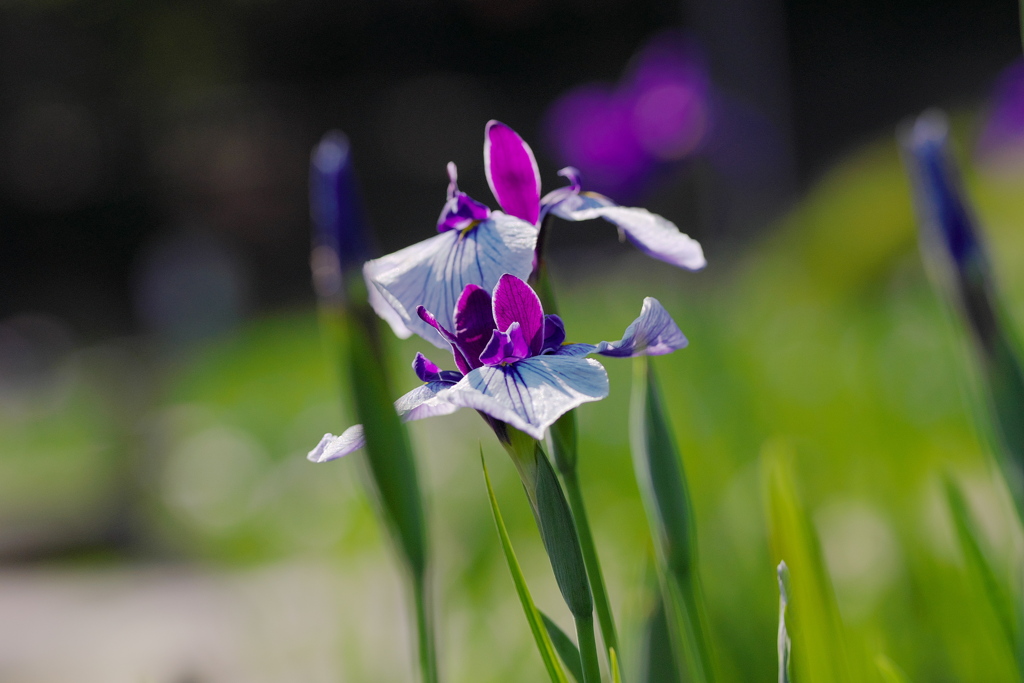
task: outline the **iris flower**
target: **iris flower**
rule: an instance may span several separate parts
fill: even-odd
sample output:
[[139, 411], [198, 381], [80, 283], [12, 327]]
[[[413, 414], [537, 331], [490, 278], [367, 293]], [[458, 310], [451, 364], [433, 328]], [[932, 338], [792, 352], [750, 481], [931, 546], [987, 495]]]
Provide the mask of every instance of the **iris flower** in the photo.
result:
[[[621, 340], [596, 344], [565, 343], [566, 335], [563, 323], [557, 315], [545, 315], [539, 298], [526, 282], [510, 274], [502, 275], [491, 293], [471, 283], [464, 288], [450, 316], [454, 323], [450, 329], [421, 305], [417, 316], [451, 348], [458, 371], [443, 370], [420, 353], [416, 357], [412, 367], [423, 384], [399, 399], [394, 406], [405, 422], [450, 413], [464, 407], [478, 410], [495, 427], [504, 422], [540, 440], [558, 417], [581, 404], [603, 399], [608, 393], [608, 377], [602, 365], [587, 355], [594, 354], [615, 357], [666, 354], [686, 346], [688, 340], [658, 301], [649, 297], [644, 300], [640, 315], [626, 330]], [[327, 462], [359, 449], [364, 443], [361, 425], [353, 426], [338, 437], [328, 433], [307, 457], [314, 462]]]
[[436, 321], [443, 329], [453, 329], [455, 304], [469, 284], [490, 292], [505, 273], [526, 280], [534, 269], [539, 228], [549, 213], [571, 221], [602, 218], [616, 225], [622, 235], [647, 254], [674, 265], [696, 271], [706, 264], [700, 244], [681, 232], [673, 223], [644, 209], [620, 206], [602, 195], [582, 191], [577, 171], [569, 166], [558, 173], [571, 183], [541, 198], [540, 174], [533, 152], [517, 133], [504, 124], [493, 120], [486, 125], [484, 151], [487, 182], [503, 211], [494, 211], [459, 190], [455, 163], [448, 163], [448, 197], [437, 223], [438, 235], [381, 258], [367, 262], [363, 271], [369, 285], [383, 296], [371, 302], [378, 314], [390, 323], [396, 334], [404, 339], [414, 332], [443, 349], [447, 343], [416, 313], [420, 306], [437, 313]]

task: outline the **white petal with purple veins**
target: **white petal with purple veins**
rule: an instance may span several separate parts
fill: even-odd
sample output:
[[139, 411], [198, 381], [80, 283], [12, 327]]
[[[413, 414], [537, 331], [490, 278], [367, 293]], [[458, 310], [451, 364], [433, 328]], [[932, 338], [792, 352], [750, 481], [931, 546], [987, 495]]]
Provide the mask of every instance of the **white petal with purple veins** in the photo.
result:
[[603, 366], [595, 360], [569, 356], [545, 355], [532, 357], [506, 366], [485, 366], [472, 371], [457, 384], [440, 394], [441, 398], [455, 405], [476, 409], [523, 431], [536, 439], [542, 439], [547, 428], [566, 412], [584, 403], [603, 399], [608, 393], [608, 378]]
[[657, 300], [651, 297], [645, 297], [639, 317], [628, 326], [621, 340], [614, 342], [601, 342], [596, 348], [596, 353], [603, 355], [617, 357], [627, 357], [643, 355], [663, 355], [687, 346], [688, 341], [678, 326], [669, 314]]
[[606, 197], [593, 193], [583, 193], [569, 197], [550, 208], [552, 213], [567, 220], [578, 221], [602, 218], [616, 225], [635, 246], [648, 255], [671, 264], [691, 270], [701, 269], [707, 264], [700, 244], [679, 230], [675, 224], [660, 216], [641, 208], [619, 206]]
[[454, 385], [449, 382], [434, 381], [416, 388], [404, 395], [395, 402], [396, 410], [403, 421], [412, 421], [430, 417], [449, 414], [458, 410], [458, 406], [452, 404], [437, 396], [440, 392]]
[[[510, 273], [524, 279], [532, 272], [534, 251], [538, 228], [520, 219], [495, 211], [489, 219], [466, 231], [451, 230], [366, 264], [364, 270], [367, 280], [373, 284], [408, 329], [441, 348], [448, 348], [448, 343], [416, 315], [417, 307], [423, 305], [446, 328], [453, 329], [452, 317], [456, 303], [466, 285], [475, 284], [488, 291], [492, 290], [503, 274]], [[378, 313], [387, 320], [385, 313], [375, 306]]]

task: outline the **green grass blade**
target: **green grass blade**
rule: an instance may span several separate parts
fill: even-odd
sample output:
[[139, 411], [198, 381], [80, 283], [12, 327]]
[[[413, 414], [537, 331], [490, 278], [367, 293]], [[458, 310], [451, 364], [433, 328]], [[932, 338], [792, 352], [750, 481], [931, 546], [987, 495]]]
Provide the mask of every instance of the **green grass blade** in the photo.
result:
[[534, 604], [526, 582], [515, 554], [493, 490], [481, 448], [481, 461], [492, 512], [506, 561], [526, 617], [540, 654], [552, 683], [568, 683], [564, 672], [556, 658], [554, 647], [539, 611]]
[[944, 481], [945, 493], [958, 539], [965, 558], [968, 572], [978, 578], [1000, 623], [1003, 632], [1012, 651], [1017, 653], [1017, 640], [1015, 624], [1015, 613], [1011, 597], [1001, 584], [981, 547], [978, 530], [968, 509], [966, 501], [960, 489], [948, 475]]
[[824, 566], [817, 538], [793, 482], [789, 452], [780, 446], [767, 448], [763, 456], [770, 543], [776, 558], [784, 558], [791, 577], [787, 598], [787, 632], [792, 641], [794, 677], [798, 680], [819, 683], [845, 682], [859, 679], [850, 669], [843, 629], [830, 580]]
[[610, 666], [613, 683], [622, 683], [621, 671], [615, 647], [609, 649]]
[[634, 466], [658, 559], [658, 572], [666, 609], [667, 620], [675, 653], [675, 661], [685, 667], [690, 681], [697, 683], [713, 681], [714, 677], [701, 585], [696, 567], [696, 551], [694, 524], [689, 494], [679, 454], [648, 359], [643, 356], [634, 359], [634, 371], [630, 426]]
[[540, 614], [547, 632], [557, 653], [577, 683], [583, 683], [583, 673], [579, 649], [569, 636], [552, 620], [541, 610]]

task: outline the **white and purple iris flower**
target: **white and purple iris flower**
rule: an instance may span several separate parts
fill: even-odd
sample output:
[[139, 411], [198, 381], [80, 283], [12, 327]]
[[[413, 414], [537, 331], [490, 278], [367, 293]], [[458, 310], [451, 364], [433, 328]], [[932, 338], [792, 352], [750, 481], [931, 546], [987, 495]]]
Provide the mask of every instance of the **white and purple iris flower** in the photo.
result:
[[[608, 393], [608, 377], [602, 365], [587, 355], [594, 354], [616, 357], [666, 354], [686, 346], [688, 341], [658, 300], [646, 297], [639, 317], [627, 328], [622, 340], [597, 344], [567, 343], [563, 321], [556, 315], [545, 315], [536, 293], [520, 278], [508, 273], [500, 277], [492, 293], [471, 283], [464, 288], [451, 314], [452, 325], [447, 326], [422, 306], [417, 308], [418, 317], [451, 348], [458, 371], [444, 370], [419, 353], [412, 367], [424, 384], [400, 398], [394, 406], [405, 422], [449, 413], [464, 407], [477, 410], [490, 419], [516, 428], [539, 440], [560, 416], [583, 403], [604, 399]], [[339, 436], [327, 434], [307, 457], [316, 463], [334, 460], [364, 446], [362, 425], [355, 425]]]
[[437, 313], [436, 321], [443, 329], [453, 329], [455, 304], [469, 284], [490, 292], [505, 273], [527, 280], [536, 265], [535, 252], [541, 223], [549, 213], [571, 221], [602, 218], [616, 225], [622, 235], [647, 254], [674, 265], [696, 271], [706, 264], [700, 244], [681, 232], [673, 223], [644, 209], [620, 206], [602, 195], [581, 191], [577, 170], [568, 167], [558, 173], [570, 180], [570, 184], [541, 197], [540, 173], [532, 151], [522, 138], [505, 124], [492, 120], [486, 127], [484, 150], [486, 178], [502, 211], [494, 211], [458, 190], [456, 165], [449, 163], [448, 197], [437, 223], [438, 235], [381, 258], [367, 262], [363, 271], [369, 285], [383, 296], [372, 302], [377, 313], [390, 323], [397, 336], [405, 338], [415, 333], [444, 349], [445, 343], [417, 313], [419, 306]]

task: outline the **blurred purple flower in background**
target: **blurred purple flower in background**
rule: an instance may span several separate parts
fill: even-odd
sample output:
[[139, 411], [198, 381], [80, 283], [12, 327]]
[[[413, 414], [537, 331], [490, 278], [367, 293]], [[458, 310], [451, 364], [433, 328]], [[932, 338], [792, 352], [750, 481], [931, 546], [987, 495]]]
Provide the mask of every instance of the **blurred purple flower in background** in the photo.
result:
[[1024, 60], [1017, 60], [1001, 74], [993, 89], [988, 117], [985, 122], [977, 144], [977, 154], [981, 160], [991, 166], [1006, 169], [1024, 166]]
[[549, 110], [545, 126], [548, 141], [559, 163], [574, 165], [597, 191], [626, 199], [634, 196], [662, 166], [685, 159], [700, 149], [710, 129], [712, 99], [708, 75], [696, 48], [679, 33], [670, 32], [654, 37], [636, 56], [627, 74], [619, 84], [587, 84], [571, 90], [558, 99]]

